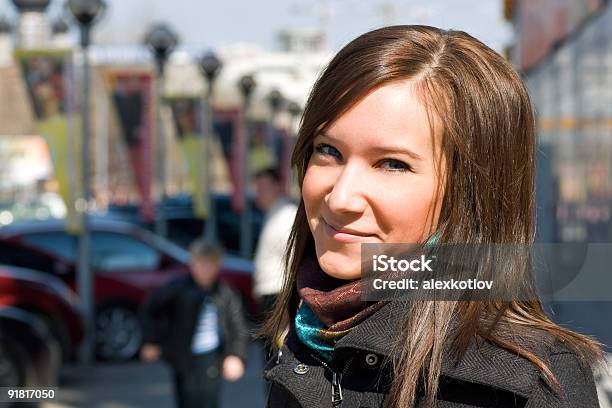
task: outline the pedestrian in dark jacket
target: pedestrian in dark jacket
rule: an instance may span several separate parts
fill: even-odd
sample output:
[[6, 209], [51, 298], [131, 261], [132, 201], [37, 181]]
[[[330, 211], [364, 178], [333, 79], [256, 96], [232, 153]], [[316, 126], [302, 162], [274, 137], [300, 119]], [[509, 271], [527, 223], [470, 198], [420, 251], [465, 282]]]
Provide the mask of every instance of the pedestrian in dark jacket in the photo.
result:
[[143, 307], [144, 344], [141, 351], [141, 358], [146, 361], [155, 361], [161, 356], [172, 367], [174, 374], [176, 401], [179, 408], [192, 407], [218, 407], [220, 394], [221, 376], [232, 382], [242, 377], [247, 359], [248, 333], [240, 298], [231, 288], [219, 281], [218, 276], [223, 254], [221, 248], [216, 244], [199, 240], [191, 245], [190, 275], [173, 280], [153, 293]]
[[[597, 398], [591, 367], [602, 359], [599, 342], [559, 326], [547, 318], [535, 289], [528, 256], [534, 235], [535, 129], [533, 111], [526, 88], [510, 63], [467, 33], [424, 26], [392, 26], [358, 36], [335, 56], [312, 89], [304, 114], [292, 158], [302, 195], [286, 252], [286, 278], [271, 315], [261, 332], [277, 350], [263, 371], [270, 385], [267, 407], [527, 407], [597, 407]], [[431, 280], [460, 279], [465, 283], [487, 280], [492, 285], [466, 291], [445, 288], [431, 292], [415, 285], [417, 296], [399, 300], [401, 289], [377, 293], [382, 279], [416, 277], [417, 285], [425, 269], [416, 274], [382, 272], [372, 265], [387, 251], [421, 254], [409, 262], [411, 268], [425, 265], [425, 258], [451, 244], [470, 245], [478, 250], [475, 257], [437, 259]], [[487, 248], [496, 243], [508, 244], [492, 255]], [[397, 243], [411, 244], [397, 250]]]

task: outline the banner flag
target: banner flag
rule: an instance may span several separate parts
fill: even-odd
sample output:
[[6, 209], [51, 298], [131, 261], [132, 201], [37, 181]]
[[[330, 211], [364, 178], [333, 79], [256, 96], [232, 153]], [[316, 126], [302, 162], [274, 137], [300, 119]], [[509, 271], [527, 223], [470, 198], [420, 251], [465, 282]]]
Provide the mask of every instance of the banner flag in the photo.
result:
[[291, 160], [291, 156], [294, 146], [293, 144], [296, 139], [289, 137], [289, 131], [286, 127], [279, 130], [280, 136], [280, 168], [281, 178], [284, 189], [283, 191], [285, 195], [290, 195], [291, 191], [292, 175]]
[[231, 153], [230, 164], [230, 172], [232, 176], [233, 186], [233, 192], [231, 201], [234, 211], [238, 213], [243, 213], [246, 208], [245, 194], [246, 190], [245, 181], [243, 178], [243, 171], [246, 166], [247, 153], [245, 147], [245, 140], [247, 136], [243, 118], [244, 112], [240, 110], [235, 118], [234, 134]]
[[[209, 205], [208, 200], [210, 189], [206, 172], [206, 158], [212, 158], [211, 150], [211, 135], [204, 136], [203, 115], [204, 117], [203, 105], [201, 99], [196, 97], [172, 97], [167, 99], [172, 111], [175, 131], [184, 156], [187, 161], [192, 188], [193, 211], [196, 217], [202, 219], [207, 218], [209, 211]], [[212, 172], [212, 163], [210, 167]]]
[[236, 212], [241, 212], [246, 207], [243, 205], [244, 199], [242, 195], [241, 160], [244, 162], [244, 158], [241, 159], [241, 150], [239, 137], [241, 125], [240, 112], [238, 109], [214, 109], [214, 119], [213, 123], [214, 133], [217, 136], [220, 143], [223, 156], [227, 166], [232, 187], [231, 203], [232, 209]]
[[82, 176], [81, 150], [82, 142], [80, 119], [75, 113], [75, 103], [74, 76], [71, 50], [50, 50], [16, 49], [15, 58], [21, 70], [35, 118], [36, 132], [43, 136], [49, 148], [55, 174], [59, 187], [59, 192], [66, 206], [66, 228], [69, 233], [78, 234], [83, 228], [81, 213], [77, 208], [78, 200], [84, 198], [81, 184]]
[[154, 117], [153, 106], [153, 75], [148, 71], [124, 69], [126, 70], [110, 70], [106, 72], [106, 82], [118, 117], [123, 140], [127, 149], [136, 187], [140, 197], [140, 212], [143, 219], [151, 222], [154, 218], [154, 209], [151, 195], [153, 171], [153, 121]]

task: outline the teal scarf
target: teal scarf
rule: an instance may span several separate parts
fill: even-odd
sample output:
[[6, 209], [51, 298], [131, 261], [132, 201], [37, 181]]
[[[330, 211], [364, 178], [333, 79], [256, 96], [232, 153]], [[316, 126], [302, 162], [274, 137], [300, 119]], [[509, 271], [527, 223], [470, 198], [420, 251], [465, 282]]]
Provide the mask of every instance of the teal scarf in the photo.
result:
[[[337, 341], [349, 332], [355, 326], [382, 307], [387, 301], [369, 302], [361, 302], [361, 288], [358, 280], [344, 281], [330, 277], [320, 267], [316, 258], [312, 256], [306, 256], [302, 261], [297, 276], [297, 289], [302, 300], [295, 317], [294, 322], [295, 331], [301, 342], [328, 360], [332, 358], [334, 347]], [[426, 244], [430, 249], [438, 242], [438, 236], [435, 234], [428, 239]]]
[[338, 331], [327, 330], [324, 324], [318, 318], [310, 308], [307, 303], [303, 302], [297, 312], [295, 319], [295, 329], [299, 339], [304, 344], [317, 352], [327, 360], [331, 360], [334, 348], [333, 343], [351, 330], [349, 329]]
[[385, 302], [370, 302], [362, 301], [360, 279], [344, 280], [333, 278], [322, 270], [315, 255], [311, 254], [304, 257], [297, 272], [297, 279], [296, 284], [301, 303], [295, 317], [294, 324], [297, 335], [301, 342], [318, 353], [325, 358], [330, 358], [336, 342], [350, 331], [356, 325], [379, 309]]

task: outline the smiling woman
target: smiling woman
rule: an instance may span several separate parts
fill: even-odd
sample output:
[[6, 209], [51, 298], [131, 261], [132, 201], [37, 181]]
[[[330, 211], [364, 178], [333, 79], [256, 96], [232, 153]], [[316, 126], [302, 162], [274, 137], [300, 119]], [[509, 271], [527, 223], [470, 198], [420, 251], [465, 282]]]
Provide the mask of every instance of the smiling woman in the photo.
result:
[[336, 55], [315, 85], [306, 106], [291, 164], [296, 168], [302, 196], [287, 249], [285, 282], [273, 311], [262, 332], [278, 350], [266, 366], [265, 375], [270, 384], [268, 407], [380, 406], [400, 407], [594, 407], [598, 406], [591, 368], [601, 357], [600, 345], [591, 339], [558, 326], [549, 320], [524, 274], [524, 259], [504, 259], [504, 281], [525, 287], [531, 300], [443, 301], [429, 300], [365, 302], [361, 296], [361, 245], [365, 243], [393, 244], [398, 243], [532, 244], [534, 233], [534, 183], [535, 127], [530, 99], [520, 77], [502, 57], [466, 33], [423, 26], [393, 26], [369, 32], [352, 41]]
[[[439, 176], [436, 167], [440, 154], [435, 154], [432, 148], [432, 133], [426, 112], [418, 99], [412, 81], [402, 81], [380, 87], [369, 94], [339, 118], [324, 132], [320, 132], [313, 140], [313, 150], [303, 182], [302, 193], [309, 226], [313, 234], [319, 264], [327, 274], [340, 279], [354, 279], [360, 276], [360, 244], [365, 242], [374, 243], [419, 243], [431, 233], [432, 221], [429, 212], [434, 206]], [[434, 214], [434, 224], [439, 214]]]

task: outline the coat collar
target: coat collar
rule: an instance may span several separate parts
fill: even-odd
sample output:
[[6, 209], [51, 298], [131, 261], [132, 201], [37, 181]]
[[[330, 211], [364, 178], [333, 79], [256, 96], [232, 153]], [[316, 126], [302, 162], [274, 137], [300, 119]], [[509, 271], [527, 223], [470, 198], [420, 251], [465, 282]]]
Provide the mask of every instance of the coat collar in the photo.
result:
[[[454, 361], [448, 348], [445, 351], [441, 370], [443, 375], [460, 380], [485, 385], [510, 391], [526, 397], [530, 395], [540, 376], [539, 369], [529, 361], [513, 353], [485, 340], [472, 343], [458, 362]], [[357, 349], [378, 354], [389, 357], [400, 336], [398, 324], [404, 317], [407, 305], [404, 301], [391, 301], [385, 305], [374, 314], [356, 326], [345, 336], [336, 343], [335, 350], [340, 350], [346, 348]], [[545, 356], [545, 348], [534, 351], [541, 357]]]

